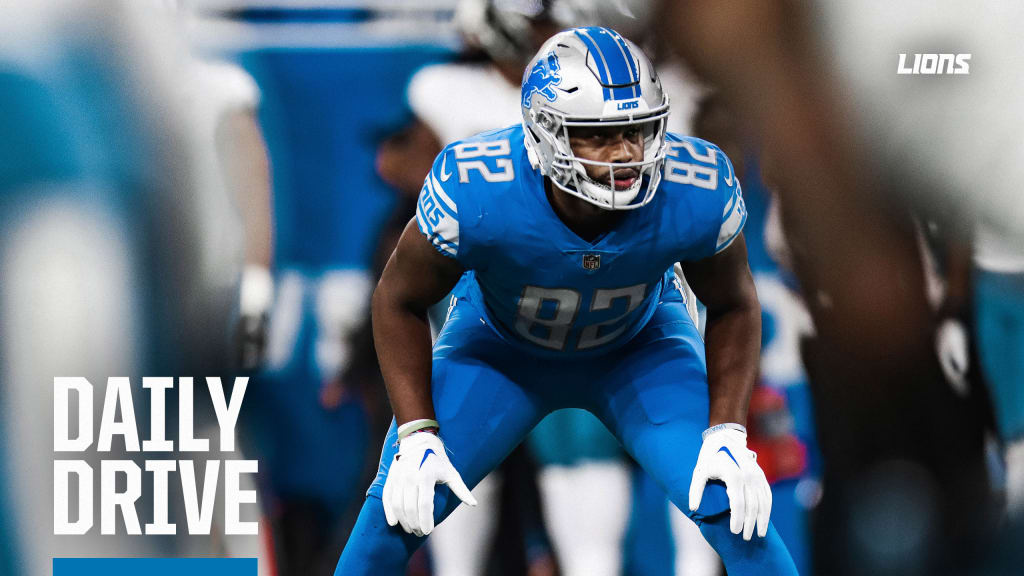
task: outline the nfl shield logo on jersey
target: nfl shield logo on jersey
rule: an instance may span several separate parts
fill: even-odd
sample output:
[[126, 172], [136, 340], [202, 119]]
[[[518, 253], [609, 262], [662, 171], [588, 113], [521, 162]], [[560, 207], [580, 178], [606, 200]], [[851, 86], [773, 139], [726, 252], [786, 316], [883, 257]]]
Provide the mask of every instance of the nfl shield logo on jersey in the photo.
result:
[[601, 254], [584, 254], [582, 258], [582, 265], [584, 269], [589, 270], [597, 270], [601, 265]]

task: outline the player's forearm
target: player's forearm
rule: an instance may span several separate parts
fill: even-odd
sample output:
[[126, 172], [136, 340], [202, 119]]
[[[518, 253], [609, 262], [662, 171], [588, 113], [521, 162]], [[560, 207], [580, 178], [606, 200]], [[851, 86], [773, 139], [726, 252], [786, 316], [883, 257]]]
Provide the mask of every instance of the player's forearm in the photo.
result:
[[416, 311], [398, 301], [383, 283], [375, 291], [372, 303], [372, 314], [374, 341], [382, 374], [396, 419], [399, 424], [418, 419], [435, 419], [431, 395], [430, 381], [431, 373], [431, 344], [429, 323], [425, 311]]
[[705, 335], [710, 404], [709, 425], [731, 422], [745, 425], [751, 392], [757, 376], [761, 333], [761, 320], [759, 308], [755, 300], [721, 312], [709, 311]]

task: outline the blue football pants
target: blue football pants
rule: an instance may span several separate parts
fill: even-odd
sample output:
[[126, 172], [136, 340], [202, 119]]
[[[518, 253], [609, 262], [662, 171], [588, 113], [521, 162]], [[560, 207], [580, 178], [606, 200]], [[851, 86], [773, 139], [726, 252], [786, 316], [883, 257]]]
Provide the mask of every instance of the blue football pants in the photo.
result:
[[[706, 539], [722, 558], [730, 576], [797, 574], [793, 561], [773, 525], [765, 538], [754, 537], [749, 543], [729, 531], [728, 500], [722, 483], [708, 483], [700, 508], [691, 514], [688, 509], [688, 490], [701, 443], [701, 432], [707, 427], [709, 407], [704, 347], [681, 301], [663, 302], [642, 331], [627, 344], [600, 357], [575, 360], [534, 356], [502, 340], [473, 302], [459, 300], [433, 348], [432, 392], [435, 411], [450, 459], [470, 488], [496, 467], [546, 414], [561, 408], [581, 408], [594, 413], [666, 492], [673, 503], [697, 522]], [[335, 576], [378, 575], [403, 576], [410, 556], [425, 540], [386, 524], [381, 498], [384, 482], [397, 448], [396, 428], [393, 422], [384, 444], [379, 471], [335, 571]], [[440, 522], [461, 503], [446, 486], [438, 485], [435, 494], [435, 521]]]

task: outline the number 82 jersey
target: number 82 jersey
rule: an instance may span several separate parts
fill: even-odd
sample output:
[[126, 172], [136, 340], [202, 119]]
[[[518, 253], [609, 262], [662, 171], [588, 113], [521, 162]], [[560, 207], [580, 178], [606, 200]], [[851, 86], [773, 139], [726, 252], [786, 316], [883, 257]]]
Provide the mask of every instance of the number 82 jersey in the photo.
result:
[[457, 260], [467, 271], [456, 294], [477, 303], [491, 325], [506, 341], [536, 354], [579, 357], [604, 353], [627, 342], [644, 326], [660, 301], [682, 297], [673, 285], [672, 267], [675, 262], [703, 260], [725, 249], [740, 233], [746, 217], [740, 186], [728, 157], [716, 146], [700, 139], [669, 134], [662, 182], [653, 200], [645, 206], [627, 212], [613, 229], [590, 242], [579, 237], [560, 220], [546, 198], [544, 178], [530, 160], [524, 143], [522, 127], [518, 125], [452, 143], [438, 155], [420, 193], [416, 216], [418, 227], [440, 253]]

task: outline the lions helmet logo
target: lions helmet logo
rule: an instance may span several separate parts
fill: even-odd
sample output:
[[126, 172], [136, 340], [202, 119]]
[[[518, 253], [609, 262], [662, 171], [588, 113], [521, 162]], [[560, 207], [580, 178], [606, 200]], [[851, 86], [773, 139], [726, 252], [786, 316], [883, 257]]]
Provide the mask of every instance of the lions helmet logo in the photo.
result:
[[531, 108], [531, 98], [534, 93], [538, 93], [545, 97], [549, 102], [554, 102], [557, 96], [552, 86], [560, 84], [562, 79], [559, 73], [560, 69], [557, 55], [552, 51], [547, 57], [540, 60], [527, 72], [523, 84], [522, 107]]

